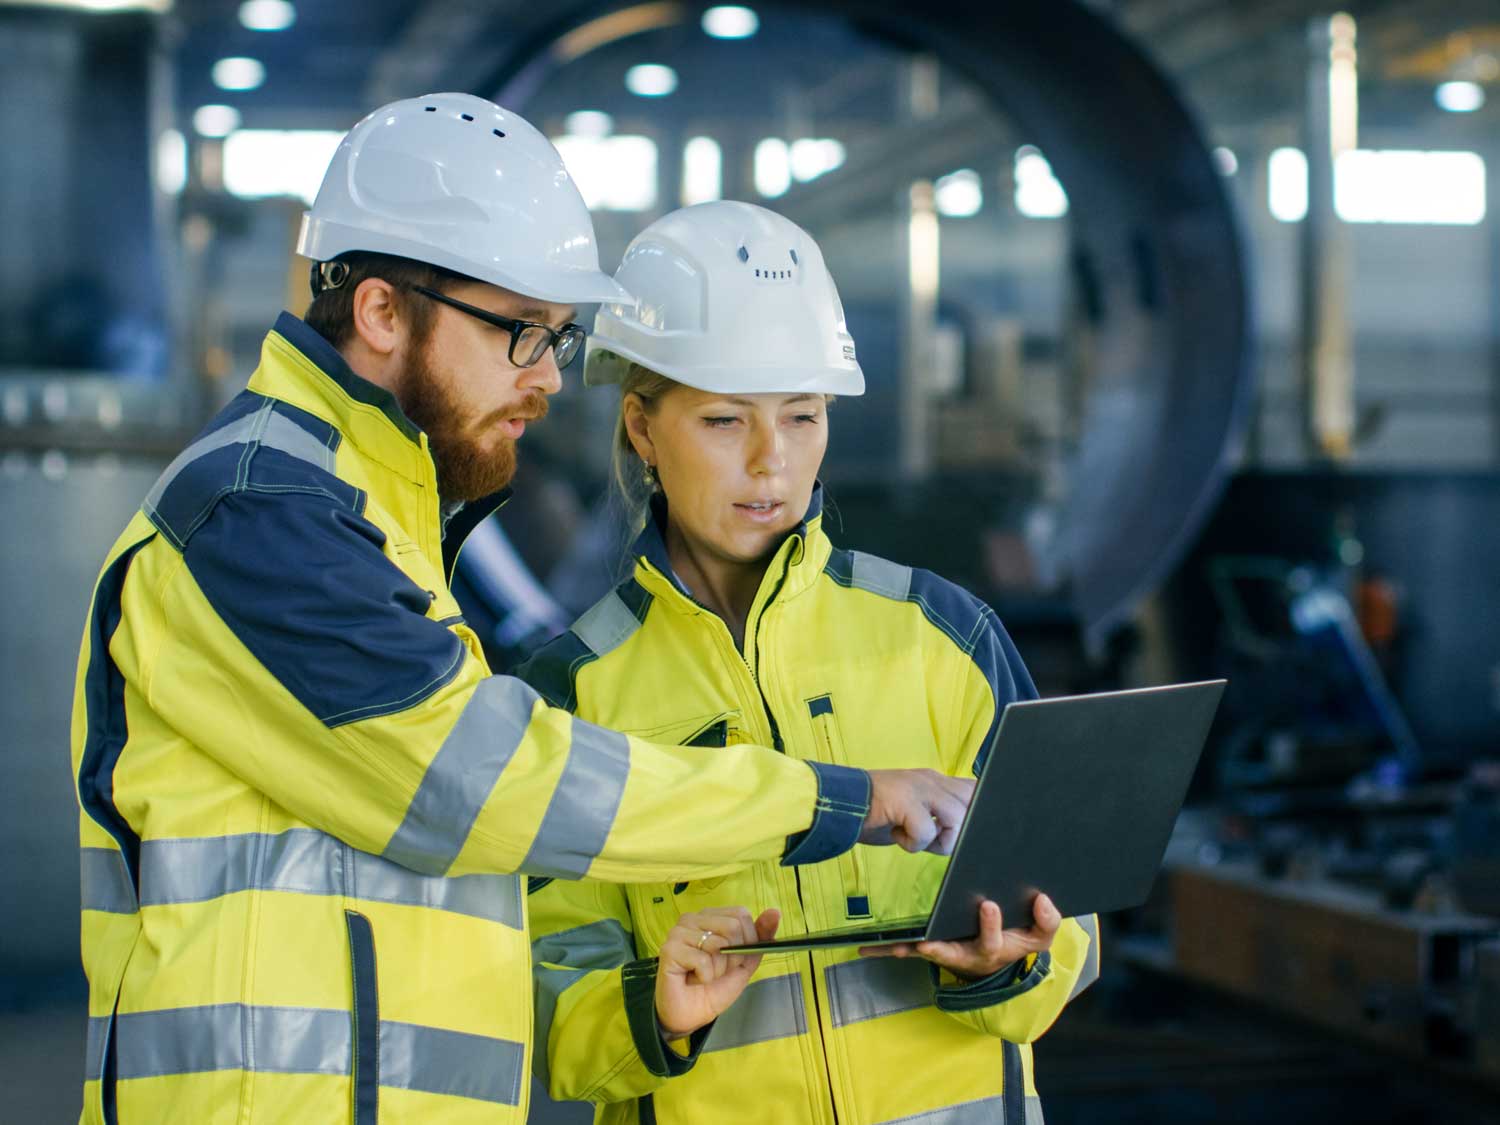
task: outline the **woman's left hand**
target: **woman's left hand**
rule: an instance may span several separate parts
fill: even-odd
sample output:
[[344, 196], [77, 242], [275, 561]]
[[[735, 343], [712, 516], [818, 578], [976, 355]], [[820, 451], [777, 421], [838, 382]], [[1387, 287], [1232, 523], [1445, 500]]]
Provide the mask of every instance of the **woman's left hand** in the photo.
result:
[[1000, 908], [995, 902], [986, 900], [979, 907], [979, 935], [965, 942], [928, 941], [859, 948], [861, 956], [919, 957], [930, 961], [967, 980], [980, 980], [993, 974], [1012, 962], [1049, 949], [1062, 921], [1060, 913], [1047, 895], [1039, 894], [1033, 902], [1033, 925], [1028, 928], [1004, 929]]

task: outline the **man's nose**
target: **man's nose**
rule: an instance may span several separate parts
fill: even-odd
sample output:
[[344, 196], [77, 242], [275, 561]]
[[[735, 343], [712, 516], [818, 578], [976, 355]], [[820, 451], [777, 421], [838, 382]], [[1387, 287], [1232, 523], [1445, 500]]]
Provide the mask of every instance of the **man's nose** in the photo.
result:
[[553, 395], [562, 389], [562, 378], [560, 370], [557, 366], [553, 349], [549, 348], [539, 360], [530, 367], [522, 369], [522, 375], [517, 384], [520, 389], [537, 390], [547, 395]]

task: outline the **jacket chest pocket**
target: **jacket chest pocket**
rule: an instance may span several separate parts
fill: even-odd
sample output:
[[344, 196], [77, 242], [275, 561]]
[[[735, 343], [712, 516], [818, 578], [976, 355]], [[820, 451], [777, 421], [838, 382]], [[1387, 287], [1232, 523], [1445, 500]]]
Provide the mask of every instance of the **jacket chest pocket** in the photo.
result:
[[[842, 733], [831, 693], [824, 693], [805, 700], [813, 737], [812, 745], [818, 759], [837, 765], [852, 766]], [[845, 916], [849, 920], [872, 918], [868, 865], [862, 855], [864, 845], [857, 845], [837, 858]]]

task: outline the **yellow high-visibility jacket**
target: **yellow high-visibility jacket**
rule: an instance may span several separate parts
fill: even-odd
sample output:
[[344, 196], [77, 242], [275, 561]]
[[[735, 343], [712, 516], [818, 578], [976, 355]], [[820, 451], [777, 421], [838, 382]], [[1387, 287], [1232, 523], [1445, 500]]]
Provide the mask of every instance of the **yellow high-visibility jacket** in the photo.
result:
[[355, 376], [332, 346], [295, 317], [281, 316], [250, 384], [165, 471], [107, 558], [87, 621], [74, 700], [72, 754], [81, 808], [82, 952], [90, 990], [84, 1123], [513, 1123], [526, 1120], [532, 1008], [525, 902], [518, 873], [614, 879], [717, 878], [752, 861], [811, 862], [849, 849], [868, 808], [869, 776], [854, 770], [810, 769], [764, 747], [728, 757], [634, 740], [545, 705], [521, 680], [489, 674], [477, 638], [464, 624], [446, 581], [464, 533], [496, 505], [473, 504], [444, 523], [428, 443], [386, 392]]
[[[650, 1061], [659, 1049], [650, 1010], [631, 1009], [629, 981], [653, 971], [654, 957], [680, 914], [716, 905], [782, 910], [781, 936], [929, 911], [948, 860], [942, 857], [860, 845], [842, 857], [792, 871], [767, 862], [729, 876], [703, 877], [683, 868], [659, 883], [634, 885], [532, 880], [538, 1072], [554, 1098], [595, 1101], [597, 1122], [669, 1125], [725, 1121], [870, 1125], [876, 1122], [1039, 1125], [1030, 1045], [1099, 973], [1097, 922], [1092, 916], [1065, 920], [1050, 950], [969, 984], [922, 960], [860, 958], [854, 948], [768, 955], [734, 1007], [688, 1043], [692, 1072], [666, 1080]], [[749, 613], [742, 650], [720, 618], [697, 603], [673, 575], [660, 531], [661, 505], [634, 546], [634, 573], [516, 672], [551, 700], [594, 722], [657, 739], [709, 746], [768, 741], [796, 759], [873, 768], [925, 766], [956, 776], [979, 771], [1007, 702], [1036, 696], [1032, 680], [993, 610], [936, 575], [833, 546], [821, 527], [819, 491], [806, 519], [774, 555]]]

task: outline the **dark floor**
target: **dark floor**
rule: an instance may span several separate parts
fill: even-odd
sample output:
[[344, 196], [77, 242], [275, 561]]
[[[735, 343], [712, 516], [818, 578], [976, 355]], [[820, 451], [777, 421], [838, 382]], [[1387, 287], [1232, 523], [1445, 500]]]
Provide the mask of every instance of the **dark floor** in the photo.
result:
[[[1068, 1012], [1037, 1047], [1038, 1080], [1049, 1125], [1321, 1125], [1346, 1119], [1368, 1125], [1496, 1125], [1500, 1120], [1500, 1079], [1490, 1086], [1418, 1062], [1374, 1051], [1150, 972], [1109, 965], [1105, 977]], [[0, 1015], [0, 1125], [48, 1125], [77, 1121], [83, 1034], [82, 1004], [53, 1003]], [[591, 1120], [584, 1106], [538, 1107], [531, 1114], [535, 1125], [573, 1125]]]

